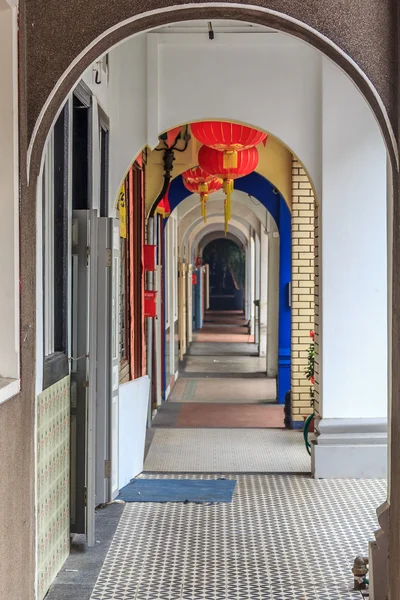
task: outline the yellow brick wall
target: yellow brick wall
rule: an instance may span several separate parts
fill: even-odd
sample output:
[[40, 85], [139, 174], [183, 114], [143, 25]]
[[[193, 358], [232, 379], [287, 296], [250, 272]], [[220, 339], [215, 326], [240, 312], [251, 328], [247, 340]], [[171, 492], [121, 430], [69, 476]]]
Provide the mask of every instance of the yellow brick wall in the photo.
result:
[[319, 321], [320, 310], [319, 293], [319, 231], [318, 208], [316, 205], [314, 220], [315, 227], [314, 232], [315, 253], [314, 264], [314, 272], [315, 276], [314, 281], [314, 296], [315, 310], [314, 319], [315, 341], [315, 380], [314, 393], [315, 397], [314, 408], [317, 418], [320, 414], [320, 358]]
[[292, 367], [291, 371], [292, 413], [293, 421], [303, 421], [304, 417], [312, 412], [309, 389], [310, 385], [305, 377], [304, 372], [307, 365], [307, 351], [311, 341], [309, 332], [314, 329], [314, 263], [315, 249], [314, 238], [315, 200], [311, 184], [301, 162], [293, 156], [292, 167], [292, 326], [291, 357]]

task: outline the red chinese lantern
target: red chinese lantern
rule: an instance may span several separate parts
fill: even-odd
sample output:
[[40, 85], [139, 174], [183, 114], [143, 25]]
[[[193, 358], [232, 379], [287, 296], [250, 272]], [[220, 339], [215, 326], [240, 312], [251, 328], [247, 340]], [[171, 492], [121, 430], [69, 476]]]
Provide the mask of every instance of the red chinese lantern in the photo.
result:
[[200, 193], [201, 209], [201, 213], [206, 223], [206, 203], [210, 194], [222, 188], [223, 184], [223, 180], [207, 173], [198, 166], [187, 170], [182, 174], [183, 182], [186, 188], [193, 193]]
[[236, 167], [238, 163], [238, 154], [242, 151], [257, 146], [260, 142], [266, 143], [268, 135], [256, 129], [246, 126], [227, 122], [213, 121], [206, 121], [191, 124], [191, 131], [195, 138], [203, 144], [223, 153], [225, 168]]
[[164, 218], [168, 218], [170, 216], [171, 208], [170, 210], [169, 195], [169, 190], [168, 190], [165, 195], [159, 203], [157, 207], [155, 212], [159, 214]]
[[199, 163], [202, 169], [208, 173], [223, 180], [223, 187], [226, 194], [225, 209], [225, 231], [227, 231], [227, 224], [231, 216], [231, 194], [233, 190], [233, 180], [244, 176], [252, 172], [257, 168], [258, 162], [258, 150], [254, 147], [244, 150], [238, 153], [237, 167], [224, 167], [224, 159], [223, 152], [216, 150], [207, 146], [203, 146], [199, 149], [198, 158]]

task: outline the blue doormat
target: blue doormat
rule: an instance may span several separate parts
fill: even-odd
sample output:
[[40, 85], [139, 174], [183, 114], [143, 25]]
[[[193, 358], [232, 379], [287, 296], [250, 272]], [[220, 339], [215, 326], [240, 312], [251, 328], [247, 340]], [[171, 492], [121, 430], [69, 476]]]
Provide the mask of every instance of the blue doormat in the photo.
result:
[[197, 503], [231, 502], [236, 483], [236, 480], [201, 480], [159, 479], [134, 479], [121, 490], [118, 499], [128, 502], [182, 502], [186, 503], [190, 502]]

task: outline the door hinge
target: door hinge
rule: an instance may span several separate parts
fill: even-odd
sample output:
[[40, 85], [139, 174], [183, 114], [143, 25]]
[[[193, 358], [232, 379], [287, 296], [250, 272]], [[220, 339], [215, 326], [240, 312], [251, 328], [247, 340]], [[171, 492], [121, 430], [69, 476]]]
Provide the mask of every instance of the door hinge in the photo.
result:
[[110, 478], [111, 476], [111, 460], [105, 460], [105, 478]]
[[112, 263], [112, 249], [108, 248], [106, 250], [106, 255], [105, 266], [107, 267], [111, 267]]
[[85, 251], [85, 256], [86, 266], [89, 266], [90, 248], [89, 246], [86, 246]]
[[85, 487], [84, 490], [84, 505], [87, 506], [87, 487]]

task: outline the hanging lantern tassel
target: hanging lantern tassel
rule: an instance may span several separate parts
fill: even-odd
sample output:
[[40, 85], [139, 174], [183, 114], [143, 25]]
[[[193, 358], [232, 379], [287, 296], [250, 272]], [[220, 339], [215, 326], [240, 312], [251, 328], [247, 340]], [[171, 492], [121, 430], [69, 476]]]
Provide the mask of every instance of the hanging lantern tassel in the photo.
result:
[[233, 179], [229, 179], [224, 181], [224, 193], [226, 194], [226, 198], [227, 216], [228, 222], [231, 218], [231, 196], [233, 189]]
[[224, 227], [225, 237], [228, 230], [228, 224], [227, 201], [225, 198], [224, 205]]
[[204, 222], [206, 222], [206, 211], [205, 202], [207, 201], [208, 197], [208, 184], [207, 182], [203, 182], [198, 184], [198, 190], [200, 194], [201, 204], [201, 214], [204, 219]]
[[206, 193], [202, 194], [201, 195], [202, 210], [202, 214], [205, 224], [207, 221], [207, 208], [208, 194]]
[[200, 194], [201, 210], [201, 215], [203, 218], [205, 223], [206, 221], [206, 207], [207, 195], [202, 193]]
[[223, 163], [223, 165], [224, 169], [228, 169], [237, 168], [238, 164], [238, 154], [236, 150], [228, 150], [224, 152]]

